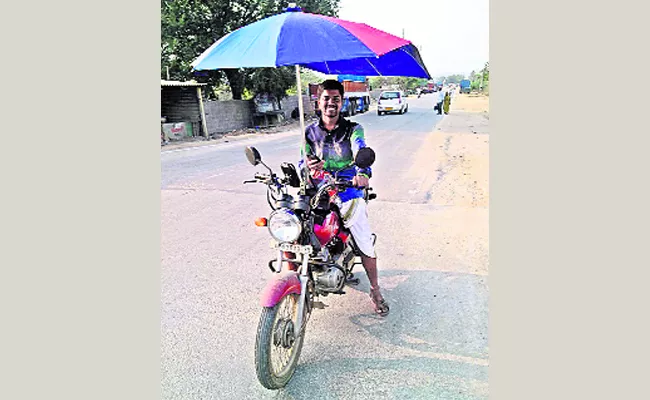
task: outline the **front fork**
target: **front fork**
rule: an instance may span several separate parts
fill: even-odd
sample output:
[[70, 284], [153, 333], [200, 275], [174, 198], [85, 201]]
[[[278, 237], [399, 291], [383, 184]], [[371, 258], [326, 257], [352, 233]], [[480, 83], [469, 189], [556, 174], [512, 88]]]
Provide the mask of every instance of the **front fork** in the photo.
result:
[[309, 278], [308, 265], [309, 259], [309, 255], [303, 253], [302, 265], [301, 272], [299, 277], [301, 285], [301, 295], [299, 299], [298, 309], [297, 326], [299, 328], [298, 332], [302, 332], [304, 328], [303, 325], [304, 324], [303, 320], [304, 312], [309, 296], [307, 285]]
[[[296, 324], [299, 328], [298, 332], [300, 332], [304, 329], [303, 325], [304, 313], [307, 303], [309, 294], [307, 286], [309, 279], [309, 272], [308, 268], [309, 258], [309, 254], [301, 254], [302, 260], [299, 278], [300, 282], [301, 288], [298, 306], [298, 314]], [[286, 253], [279, 249], [278, 254], [277, 265], [282, 269], [283, 261], [288, 263], [289, 267], [294, 266], [295, 263], [290, 262], [296, 259], [294, 258], [289, 258], [290, 253]]]

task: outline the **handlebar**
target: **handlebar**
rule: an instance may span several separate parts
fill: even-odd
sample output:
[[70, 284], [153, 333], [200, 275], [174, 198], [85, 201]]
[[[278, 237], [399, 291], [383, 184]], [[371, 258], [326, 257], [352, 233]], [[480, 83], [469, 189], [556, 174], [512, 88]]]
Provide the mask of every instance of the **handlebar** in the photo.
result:
[[254, 183], [267, 183], [273, 180], [275, 177], [268, 174], [256, 173], [255, 172], [254, 178], [256, 179], [250, 180], [245, 180], [242, 182], [243, 184]]

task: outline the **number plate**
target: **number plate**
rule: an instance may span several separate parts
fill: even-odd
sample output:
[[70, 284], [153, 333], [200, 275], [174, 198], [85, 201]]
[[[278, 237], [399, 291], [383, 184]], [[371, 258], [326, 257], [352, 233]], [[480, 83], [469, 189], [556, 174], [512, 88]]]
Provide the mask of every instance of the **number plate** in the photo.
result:
[[272, 240], [271, 245], [272, 248], [277, 249], [284, 251], [289, 252], [300, 254], [312, 254], [312, 246], [309, 245], [305, 246], [295, 244], [285, 243], [278, 243]]
[[386, 107], [385, 109], [390, 111], [394, 108], [391, 107]]

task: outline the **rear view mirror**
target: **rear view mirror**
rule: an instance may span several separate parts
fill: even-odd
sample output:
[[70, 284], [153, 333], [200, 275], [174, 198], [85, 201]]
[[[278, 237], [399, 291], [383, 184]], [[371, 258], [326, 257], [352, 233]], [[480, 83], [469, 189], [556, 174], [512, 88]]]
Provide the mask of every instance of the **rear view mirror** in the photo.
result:
[[245, 152], [247, 158], [250, 163], [254, 166], [256, 166], [261, 163], [261, 156], [258, 150], [254, 147], [250, 146], [251, 147], [246, 147]]
[[355, 165], [360, 168], [367, 168], [374, 164], [375, 160], [375, 153], [370, 147], [366, 147], [359, 150], [355, 158]]

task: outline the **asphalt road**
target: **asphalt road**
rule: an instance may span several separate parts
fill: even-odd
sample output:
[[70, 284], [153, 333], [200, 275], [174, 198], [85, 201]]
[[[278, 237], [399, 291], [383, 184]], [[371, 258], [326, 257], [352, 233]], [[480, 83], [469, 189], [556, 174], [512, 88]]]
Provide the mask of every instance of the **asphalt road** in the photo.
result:
[[487, 207], [451, 201], [438, 202], [438, 193], [469, 193], [462, 180], [453, 181], [444, 176], [459, 175], [463, 164], [455, 164], [454, 142], [434, 130], [441, 118], [432, 111], [435, 95], [425, 95], [421, 99], [411, 98], [408, 114], [379, 116], [374, 111], [351, 118], [365, 126], [367, 143], [378, 153], [371, 183], [379, 197], [369, 205], [370, 222], [378, 236], [377, 248], [380, 282], [392, 313], [384, 320], [374, 315], [365, 274], [359, 287], [348, 289], [347, 295], [325, 297], [326, 309], [313, 311], [298, 368], [287, 388], [269, 392], [257, 382], [253, 358], [256, 329], [260, 312], [259, 294], [271, 274], [266, 264], [275, 254], [268, 246], [270, 236], [265, 229], [254, 226], [254, 218], [269, 215], [264, 186], [240, 184], [264, 168], [249, 165], [244, 154], [244, 146], [255, 145], [268, 165], [277, 170], [282, 161], [298, 162], [299, 139], [297, 132], [263, 136], [215, 145], [161, 152], [161, 372], [163, 399], [487, 399], [488, 391]]

